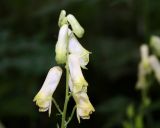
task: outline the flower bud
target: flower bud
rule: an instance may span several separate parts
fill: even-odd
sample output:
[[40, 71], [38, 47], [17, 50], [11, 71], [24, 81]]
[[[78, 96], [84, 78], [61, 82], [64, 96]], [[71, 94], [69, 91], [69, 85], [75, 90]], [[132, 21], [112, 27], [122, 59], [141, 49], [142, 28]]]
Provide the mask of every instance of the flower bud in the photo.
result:
[[73, 92], [75, 93], [79, 92], [83, 90], [86, 90], [86, 88], [88, 85], [87, 81], [85, 80], [83, 75], [82, 72], [81, 68], [80, 67], [79, 59], [76, 55], [70, 54], [68, 58], [69, 69], [70, 71], [71, 78], [73, 82], [74, 87], [73, 88]]
[[51, 112], [52, 96], [55, 90], [56, 89], [59, 82], [62, 74], [62, 69], [58, 66], [56, 66], [50, 69], [44, 82], [43, 85], [37, 95], [35, 96], [33, 101], [36, 102], [36, 105], [39, 106], [39, 110], [40, 112], [44, 112], [48, 110], [49, 114], [50, 117]]
[[55, 50], [56, 53], [56, 57], [55, 58], [58, 64], [64, 64], [66, 61], [67, 48], [68, 40], [68, 25], [66, 24], [64, 25], [60, 28], [58, 39]]
[[158, 59], [155, 55], [151, 55], [153, 56], [149, 56], [151, 57], [149, 58], [151, 67], [153, 70], [155, 74], [155, 76], [159, 83], [160, 81], [160, 63]]
[[71, 26], [73, 31], [77, 37], [81, 38], [83, 36], [84, 32], [84, 30], [75, 17], [71, 14], [70, 13], [67, 17], [67, 19]]
[[67, 24], [66, 11], [64, 10], [62, 10], [59, 17], [58, 26], [60, 27], [64, 25], [65, 24]]
[[152, 36], [150, 40], [150, 44], [154, 51], [159, 57], [160, 55], [160, 38], [157, 36]]
[[82, 68], [86, 69], [86, 65], [88, 64], [89, 60], [89, 54], [91, 54], [89, 51], [82, 47], [82, 46], [78, 41], [74, 35], [75, 34], [71, 33], [69, 39], [69, 52], [72, 54], [74, 54], [78, 56], [79, 58], [80, 64]]

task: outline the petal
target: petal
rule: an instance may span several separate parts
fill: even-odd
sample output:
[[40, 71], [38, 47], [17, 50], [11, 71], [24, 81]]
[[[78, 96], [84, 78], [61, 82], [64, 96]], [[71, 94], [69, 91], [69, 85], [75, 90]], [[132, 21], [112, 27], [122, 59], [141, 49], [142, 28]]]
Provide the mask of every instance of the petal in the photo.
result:
[[39, 111], [45, 111], [49, 110], [49, 116], [51, 112], [51, 106], [52, 96], [55, 90], [56, 89], [59, 82], [62, 74], [62, 69], [58, 66], [54, 66], [56, 67], [51, 68], [48, 73], [43, 85], [38, 93], [35, 97], [33, 101], [36, 102], [36, 105], [39, 106]]
[[85, 80], [80, 67], [79, 59], [76, 55], [70, 54], [68, 58], [69, 67], [71, 78], [72, 81], [74, 86], [73, 87], [73, 91], [74, 93], [84, 90], [86, 90], [86, 88], [88, 85], [87, 81]]
[[55, 90], [57, 87], [60, 80], [62, 73], [62, 69], [58, 66], [54, 66], [56, 67], [51, 68], [48, 73], [46, 78], [40, 91], [42, 93], [43, 91], [43, 93], [48, 95], [52, 95]]
[[83, 47], [82, 46], [76, 38], [72, 32], [69, 37], [69, 52], [72, 54], [76, 54], [79, 58], [80, 64], [82, 68], [86, 69], [85, 65], [86, 66], [88, 64], [89, 60], [89, 54], [92, 52], [90, 52]]
[[90, 114], [93, 114], [91, 113], [95, 111], [95, 110], [90, 101], [88, 96], [86, 92], [78, 92], [80, 93], [73, 94], [73, 96], [75, 100], [77, 107], [77, 116], [79, 123], [80, 121], [80, 117], [83, 119], [89, 119], [90, 118]]
[[55, 50], [56, 53], [56, 57], [55, 58], [58, 64], [64, 64], [66, 61], [67, 48], [68, 40], [68, 25], [66, 24], [64, 25], [60, 28], [58, 39]]

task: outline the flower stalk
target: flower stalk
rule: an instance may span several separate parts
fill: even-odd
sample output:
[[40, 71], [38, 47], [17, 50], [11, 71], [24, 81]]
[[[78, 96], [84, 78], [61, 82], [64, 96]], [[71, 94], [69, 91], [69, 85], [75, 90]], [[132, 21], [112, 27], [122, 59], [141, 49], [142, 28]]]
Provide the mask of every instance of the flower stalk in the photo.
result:
[[[66, 67], [66, 86], [65, 95], [65, 99], [63, 111], [61, 123], [61, 128], [66, 128], [67, 126], [66, 127], [66, 122], [65, 118], [66, 120], [66, 115], [68, 103], [70, 98], [69, 93], [69, 72], [68, 59], [68, 50], [67, 53], [66, 57], [67, 59], [65, 69]], [[67, 46], [67, 51], [68, 49], [68, 44]]]

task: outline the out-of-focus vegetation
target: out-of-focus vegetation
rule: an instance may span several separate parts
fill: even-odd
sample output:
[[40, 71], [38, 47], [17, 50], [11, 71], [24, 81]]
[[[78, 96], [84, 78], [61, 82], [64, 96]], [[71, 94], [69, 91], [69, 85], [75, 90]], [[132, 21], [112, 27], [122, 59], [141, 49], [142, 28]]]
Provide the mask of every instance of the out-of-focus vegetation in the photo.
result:
[[[75, 15], [85, 29], [86, 31], [83, 39], [80, 40], [82, 45], [84, 46], [92, 52], [90, 62], [88, 67], [90, 69], [86, 72], [87, 80], [90, 83], [89, 88], [89, 92], [90, 98], [95, 107], [96, 111], [89, 120], [82, 121], [80, 127], [75, 119], [69, 127], [73, 128], [77, 127], [82, 128], [121, 128], [126, 118], [126, 109], [130, 103], [139, 104], [140, 100], [140, 92], [134, 89], [137, 79], [137, 73], [138, 63], [140, 59], [139, 46], [143, 43], [149, 42], [148, 40], [151, 34], [160, 35], [160, 0], [44, 0], [1, 0], [0, 3], [0, 122], [7, 128], [45, 128], [55, 127], [59, 116], [54, 116], [48, 117], [47, 113], [39, 113], [35, 105], [32, 101], [34, 96], [38, 91], [42, 84], [49, 69], [55, 65], [54, 57], [55, 57], [54, 47], [57, 40], [58, 31], [58, 27], [57, 23], [60, 10], [64, 9], [69, 12]], [[148, 125], [144, 128], [159, 128], [160, 126], [159, 120], [160, 108], [160, 86], [154, 86], [149, 90], [152, 103], [146, 112], [147, 117], [144, 121]], [[64, 97], [62, 91], [64, 87], [63, 79], [54, 96], [58, 101], [63, 103]], [[158, 84], [156, 80], [153, 79], [153, 84]], [[52, 111], [56, 113], [56, 109], [54, 107]]]

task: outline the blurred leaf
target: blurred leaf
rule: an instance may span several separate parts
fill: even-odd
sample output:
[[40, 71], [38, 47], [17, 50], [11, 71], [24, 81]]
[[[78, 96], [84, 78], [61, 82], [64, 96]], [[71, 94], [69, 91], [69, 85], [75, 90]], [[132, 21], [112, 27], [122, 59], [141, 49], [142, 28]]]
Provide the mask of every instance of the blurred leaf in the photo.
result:
[[112, 98], [102, 103], [97, 107], [97, 111], [98, 113], [107, 115], [109, 113], [124, 113], [126, 110], [126, 108], [129, 102], [129, 99], [126, 97], [121, 96], [117, 96], [117, 97]]
[[[91, 49], [93, 49], [93, 55], [91, 55], [91, 62], [93, 63], [95, 70], [96, 68], [100, 71], [98, 72], [102, 72], [109, 76], [109, 77], [114, 78], [121, 76], [133, 71], [134, 70], [132, 66], [132, 64], [134, 64], [136, 59], [137, 59], [138, 49], [135, 43], [134, 43], [129, 40], [118, 40], [102, 38], [100, 40], [100, 38], [91, 42], [93, 43], [91, 44], [90, 45]], [[130, 64], [131, 66], [127, 66]]]

